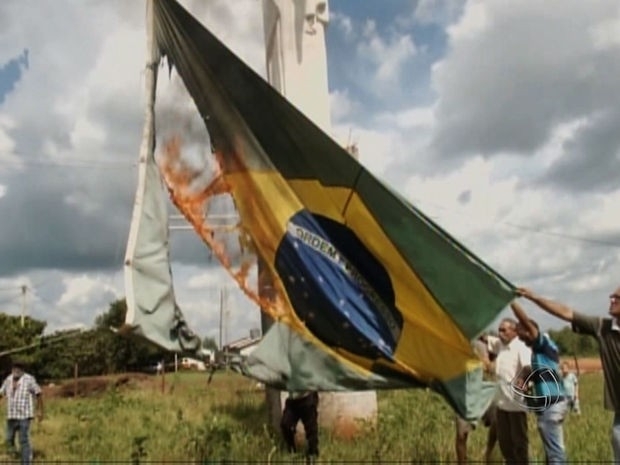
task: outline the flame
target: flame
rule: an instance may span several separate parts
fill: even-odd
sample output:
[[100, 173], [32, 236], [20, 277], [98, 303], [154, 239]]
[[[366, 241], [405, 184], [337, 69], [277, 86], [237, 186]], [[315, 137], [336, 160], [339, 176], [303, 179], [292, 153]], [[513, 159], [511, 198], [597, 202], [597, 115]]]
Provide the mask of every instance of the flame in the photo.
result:
[[[205, 214], [209, 202], [214, 196], [231, 193], [231, 186], [227, 183], [222, 169], [223, 161], [221, 154], [217, 152], [214, 154], [216, 163], [212, 179], [205, 185], [200, 187], [200, 179], [205, 173], [189, 167], [182, 159], [182, 142], [179, 136], [175, 135], [165, 141], [159, 168], [169, 193], [172, 202], [192, 226], [201, 239], [212, 251], [218, 260], [236, 282], [245, 294], [265, 312], [278, 321], [284, 314], [283, 290], [280, 283], [274, 283], [268, 290], [263, 285], [263, 289], [268, 291], [262, 296], [248, 284], [248, 275], [252, 266], [256, 262], [255, 257], [244, 259], [236, 270], [222, 241], [218, 241], [215, 236], [215, 230], [227, 232], [236, 231], [239, 235], [239, 244], [242, 251], [254, 251], [251, 234], [241, 223], [220, 229], [210, 225]], [[259, 276], [257, 287], [265, 282], [265, 276]], [[263, 270], [262, 275], [267, 271]]]

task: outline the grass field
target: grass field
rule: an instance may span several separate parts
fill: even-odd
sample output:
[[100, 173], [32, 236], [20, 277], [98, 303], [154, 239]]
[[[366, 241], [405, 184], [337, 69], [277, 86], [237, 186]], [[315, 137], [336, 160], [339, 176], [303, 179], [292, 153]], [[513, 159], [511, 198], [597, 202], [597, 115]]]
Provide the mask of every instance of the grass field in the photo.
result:
[[[179, 463], [268, 463], [303, 463], [301, 459], [282, 452], [278, 435], [269, 433], [263, 392], [254, 389], [250, 381], [232, 373], [219, 372], [208, 386], [206, 374], [168, 374], [165, 394], [161, 392], [159, 380], [155, 377], [121, 389], [113, 389], [94, 398], [74, 399], [48, 398], [46, 402], [46, 417], [42, 424], [33, 424], [32, 437], [38, 463], [65, 463], [70, 461], [91, 464], [113, 461], [127, 463], [162, 463], [170, 460]], [[421, 463], [454, 461], [454, 425], [452, 412], [436, 394], [422, 390], [378, 392], [379, 414], [377, 427], [366, 427], [361, 437], [350, 440], [337, 439], [323, 429], [320, 437], [321, 463]], [[612, 417], [602, 406], [602, 373], [590, 373], [581, 376], [582, 416], [568, 416], [565, 427], [565, 440], [571, 462], [608, 461], [611, 456], [609, 433]], [[470, 460], [482, 460], [487, 430], [481, 427], [474, 431], [469, 444]], [[536, 460], [544, 460], [533, 414], [530, 419], [530, 455]], [[6, 463], [7, 457], [0, 454], [0, 463]], [[495, 455], [500, 460], [499, 449]]]

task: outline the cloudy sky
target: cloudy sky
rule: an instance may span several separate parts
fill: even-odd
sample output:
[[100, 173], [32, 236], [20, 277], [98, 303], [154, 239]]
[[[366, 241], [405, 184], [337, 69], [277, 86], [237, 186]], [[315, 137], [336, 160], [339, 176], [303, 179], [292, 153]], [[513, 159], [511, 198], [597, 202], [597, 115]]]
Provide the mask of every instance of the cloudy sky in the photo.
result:
[[[620, 60], [620, 6], [616, 0], [562, 0], [532, 1], [394, 0], [389, 1], [331, 0], [327, 41], [333, 136], [341, 140], [349, 137], [359, 145], [361, 163], [395, 188], [509, 280], [566, 302], [588, 314], [606, 314], [610, 292], [620, 283]], [[80, 324], [89, 326], [111, 301], [124, 295], [122, 266], [137, 179], [136, 166], [144, 114], [143, 68], [145, 57], [144, 2], [115, 0], [5, 0], [0, 3], [0, 311], [20, 314], [20, 286], [27, 285], [27, 313], [48, 321], [50, 330]], [[217, 336], [220, 287], [230, 286], [228, 340], [243, 336], [260, 321], [258, 314], [210, 260], [208, 251], [191, 232], [175, 231], [172, 235], [173, 272], [179, 303], [191, 325], [202, 335]], [[260, 0], [198, 1], [182, 3], [260, 74], [264, 76], [264, 50]], [[563, 325], [528, 306], [545, 328]]]

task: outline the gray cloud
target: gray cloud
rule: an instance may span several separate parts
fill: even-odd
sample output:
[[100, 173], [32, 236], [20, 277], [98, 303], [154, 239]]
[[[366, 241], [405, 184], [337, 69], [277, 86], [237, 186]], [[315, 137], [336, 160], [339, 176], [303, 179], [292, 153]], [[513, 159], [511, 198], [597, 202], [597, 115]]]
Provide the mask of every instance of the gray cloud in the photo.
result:
[[[131, 86], [114, 90], [104, 87], [99, 90], [87, 83], [98, 60], [108, 31], [115, 32], [120, 17], [124, 26], [144, 27], [144, 7], [136, 2], [116, 2], [114, 8], [102, 6], [97, 3], [42, 4], [43, 11], [28, 2], [23, 10], [8, 8], [16, 22], [22, 21], [38, 34], [29, 37], [31, 73], [27, 91], [11, 95], [5, 104], [6, 113], [16, 122], [9, 135], [16, 145], [16, 153], [25, 165], [24, 171], [4, 171], [0, 180], [7, 188], [6, 195], [0, 199], [0, 214], [4, 218], [0, 246], [3, 259], [0, 265], [0, 276], [8, 276], [34, 269], [56, 269], [75, 270], [118, 269], [122, 265], [131, 216], [137, 179], [135, 164], [139, 153], [144, 113], [141, 79], [137, 76]], [[171, 233], [171, 254], [174, 261], [208, 266], [209, 251], [193, 231]], [[218, 23], [218, 28], [232, 34], [235, 14], [226, 2], [220, 2], [212, 8], [200, 8], [201, 12]], [[182, 128], [183, 134], [208, 147], [208, 135], [191, 103], [184, 115], [191, 115]], [[165, 105], [158, 108], [158, 127], [164, 131], [178, 114]], [[95, 128], [101, 138], [76, 143], [75, 136], [81, 134], [75, 127], [81, 124]], [[75, 103], [76, 91], [89, 93], [83, 102], [81, 115], [62, 110], [64, 102]], [[244, 36], [263, 29], [239, 24]], [[19, 35], [19, 30], [10, 30], [0, 34], [0, 43], [8, 37]], [[143, 66], [137, 62], [134, 69], [118, 68], [119, 73], [134, 73]], [[180, 213], [170, 205], [170, 214]], [[50, 153], [50, 146], [54, 146], [57, 153]]]
[[458, 199], [459, 203], [464, 204], [466, 204], [470, 201], [471, 197], [471, 190], [466, 190], [462, 192], [461, 193], [458, 197]]
[[[67, 204], [66, 190], [79, 191], [81, 183], [102, 175], [81, 169], [72, 171], [72, 177], [68, 179], [66, 169], [44, 166], [28, 167], [21, 174], [6, 180], [7, 192], [0, 202], [0, 214], [3, 219], [3, 232], [0, 236], [0, 249], [3, 259], [0, 265], [0, 275], [9, 275], [33, 268], [66, 269], [91, 269], [96, 266], [113, 267], [122, 262], [122, 254], [117, 261], [111, 251], [118, 250], [122, 236], [127, 236], [129, 212], [127, 201], [124, 205], [113, 201], [109, 203], [110, 208], [91, 215], [84, 213], [78, 206]], [[107, 196], [113, 198], [118, 190], [105, 191], [95, 191], [103, 197], [96, 199], [104, 204]], [[127, 181], [127, 173], [116, 173], [108, 178], [113, 185], [123, 178]]]
[[[119, 295], [123, 295], [123, 261], [133, 206], [137, 177], [136, 168], [144, 116], [142, 43], [135, 44], [130, 33], [144, 30], [144, 3], [115, 0], [103, 3], [91, 0], [83, 2], [12, 2], [7, 0], [0, 5], [0, 40], [1, 62], [6, 62], [24, 48], [28, 47], [30, 70], [3, 102], [2, 109], [9, 122], [7, 133], [23, 166], [18, 169], [14, 163], [0, 166], [0, 183], [7, 189], [0, 201], [0, 214], [3, 218], [0, 239], [0, 279], [9, 283], [33, 280], [28, 314], [47, 320], [51, 329], [78, 323], [88, 325]], [[195, 231], [170, 231], [170, 249], [175, 287], [180, 304], [191, 323], [201, 334], [213, 334], [219, 314], [208, 289], [187, 289], [187, 284], [196, 273], [211, 272], [221, 268]], [[183, 2], [259, 72], [264, 59], [260, 2], [247, 0], [236, 2]], [[183, 135], [198, 145], [208, 147], [208, 135], [192, 103], [186, 100], [190, 108], [183, 108]], [[239, 297], [231, 299], [230, 338], [245, 334], [244, 325], [259, 319], [257, 315], [243, 313], [249, 304]], [[157, 121], [160, 136], [169, 133], [179, 115], [163, 94], [158, 96]], [[80, 298], [61, 305], [61, 296], [70, 290], [83, 293]], [[114, 54], [114, 41], [128, 38], [127, 49]], [[19, 298], [13, 306], [2, 309], [18, 314]], [[235, 240], [230, 236], [226, 242], [231, 251], [235, 249]], [[138, 55], [134, 65], [126, 58], [132, 54]], [[180, 214], [170, 203], [169, 214]], [[161, 72], [160, 81], [168, 80], [167, 73]], [[78, 281], [86, 275], [90, 282]], [[215, 210], [222, 211], [221, 201]]]
[[481, 27], [472, 26], [473, 20], [460, 24], [461, 32], [451, 39], [449, 53], [433, 70], [433, 84], [440, 97], [436, 113], [438, 123], [433, 136], [431, 147], [436, 157], [444, 159], [461, 159], [469, 154], [479, 153], [488, 156], [503, 152], [531, 154], [548, 140], [551, 132], [558, 124], [617, 107], [620, 99], [620, 82], [615, 78], [620, 72], [620, 63], [617, 59], [617, 48], [597, 43], [595, 32], [602, 22], [617, 13], [617, 3], [611, 0], [607, 2], [586, 3], [577, 1], [553, 2], [520, 2], [516, 4], [483, 3], [478, 5], [484, 12]]
[[620, 173], [620, 112], [616, 109], [594, 117], [584, 126], [578, 129], [571, 139], [564, 143], [563, 156], [555, 161], [536, 184], [551, 185], [566, 191], [589, 191], [610, 192], [618, 189], [618, 173]]
[[466, 0], [443, 0], [439, 1], [433, 0], [419, 0], [415, 7], [413, 15], [415, 20], [422, 24], [438, 24], [446, 26], [456, 20], [462, 11], [465, 1]]
[[127, 160], [128, 164], [137, 161], [142, 136], [144, 111], [139, 100], [133, 100], [133, 95], [118, 93], [97, 99], [90, 103], [87, 113], [89, 121], [99, 126], [107, 136], [105, 146], [100, 148], [104, 155], [102, 159]]

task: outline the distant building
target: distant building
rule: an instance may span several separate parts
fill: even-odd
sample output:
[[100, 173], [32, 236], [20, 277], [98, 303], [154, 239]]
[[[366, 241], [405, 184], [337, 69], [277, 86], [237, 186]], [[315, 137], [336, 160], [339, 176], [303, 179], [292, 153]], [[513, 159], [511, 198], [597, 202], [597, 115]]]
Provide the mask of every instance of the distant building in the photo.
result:
[[250, 336], [239, 339], [228, 344], [224, 346], [224, 352], [232, 353], [237, 354], [244, 356], [251, 354], [263, 337], [253, 331]]
[[209, 365], [215, 362], [215, 352], [214, 350], [202, 348], [198, 353], [202, 360], [206, 365]]
[[206, 370], [206, 366], [205, 362], [189, 357], [183, 357], [180, 362], [181, 368], [187, 370], [193, 370], [204, 371]]

